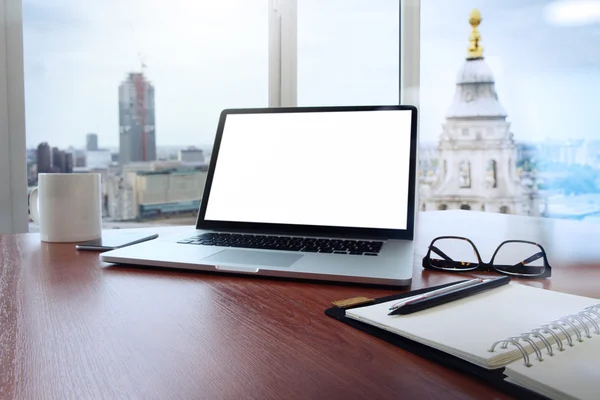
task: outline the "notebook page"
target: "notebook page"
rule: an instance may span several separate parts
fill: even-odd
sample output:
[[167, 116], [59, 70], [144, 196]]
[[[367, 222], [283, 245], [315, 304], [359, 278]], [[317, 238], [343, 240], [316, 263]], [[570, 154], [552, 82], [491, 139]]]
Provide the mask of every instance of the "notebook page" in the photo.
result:
[[507, 381], [514, 383], [554, 399], [584, 399], [595, 400], [599, 398], [600, 384], [600, 342], [600, 336], [592, 334], [592, 338], [586, 339], [582, 342], [575, 342], [573, 347], [566, 347], [563, 352], [555, 351], [555, 355], [551, 357], [544, 352], [544, 361], [539, 362], [535, 357], [531, 357], [531, 367], [526, 367], [520, 360], [515, 362], [506, 368], [505, 373], [508, 377]]
[[388, 316], [390, 305], [396, 301], [347, 310], [345, 316], [362, 321], [449, 353], [488, 369], [499, 368], [521, 357], [520, 352], [511, 345], [505, 352], [499, 349], [492, 354], [488, 350], [493, 342], [521, 334], [570, 314], [579, 312], [584, 308], [598, 303], [598, 300], [511, 283], [510, 284], [459, 300], [408, 315]]

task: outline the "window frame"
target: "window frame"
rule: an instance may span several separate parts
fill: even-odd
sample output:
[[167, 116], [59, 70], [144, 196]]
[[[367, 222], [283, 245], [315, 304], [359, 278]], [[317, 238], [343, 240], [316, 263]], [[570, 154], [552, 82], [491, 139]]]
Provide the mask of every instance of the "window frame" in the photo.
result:
[[25, 121], [23, 45], [22, 14], [22, 5], [21, 0], [0, 0], [0, 160], [0, 233], [24, 233], [28, 231], [28, 212]]
[[269, 63], [269, 107], [295, 107], [297, 103], [297, 0], [269, 0]]
[[[298, 11], [297, 0], [270, 0], [269, 30], [270, 34], [269, 61], [269, 81], [270, 85], [269, 96], [269, 107], [292, 107], [297, 106], [297, 67], [298, 63], [297, 44]], [[399, 61], [399, 94], [398, 105], [413, 105], [419, 107], [420, 61], [420, 16], [421, 0], [400, 0], [400, 19], [399, 40], [400, 44]]]
[[[401, 0], [400, 13], [400, 78], [399, 82], [400, 104], [413, 105], [419, 108], [420, 102], [419, 90], [420, 88], [420, 63], [421, 9], [421, 0]], [[417, 124], [419, 133], [420, 124]], [[420, 118], [420, 112], [417, 117]]]
[[[0, 232], [13, 233], [28, 232], [28, 218], [24, 77], [22, 0], [0, 0], [0, 22], [3, 26], [0, 30], [0, 188], [9, 190], [0, 190]], [[268, 63], [269, 107], [292, 107], [297, 105], [297, 0], [269, 0], [269, 59]], [[419, 105], [420, 44], [420, 0], [400, 0], [400, 30], [399, 95], [398, 104]]]

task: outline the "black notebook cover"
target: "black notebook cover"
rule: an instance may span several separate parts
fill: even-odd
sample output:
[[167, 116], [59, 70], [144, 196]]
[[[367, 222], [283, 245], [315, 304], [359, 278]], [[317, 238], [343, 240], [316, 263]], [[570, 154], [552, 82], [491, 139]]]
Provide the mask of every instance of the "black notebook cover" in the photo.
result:
[[510, 395], [523, 399], [544, 400], [548, 400], [547, 398], [536, 393], [504, 381], [504, 368], [490, 370], [483, 368], [457, 357], [436, 349], [376, 327], [372, 325], [349, 318], [345, 316], [345, 309], [356, 308], [400, 299], [424, 293], [455, 284], [456, 282], [423, 289], [400, 294], [377, 298], [374, 303], [345, 308], [333, 307], [325, 310], [325, 314], [344, 323], [403, 349], [443, 365], [449, 367], [468, 373], [484, 381], [490, 385]]

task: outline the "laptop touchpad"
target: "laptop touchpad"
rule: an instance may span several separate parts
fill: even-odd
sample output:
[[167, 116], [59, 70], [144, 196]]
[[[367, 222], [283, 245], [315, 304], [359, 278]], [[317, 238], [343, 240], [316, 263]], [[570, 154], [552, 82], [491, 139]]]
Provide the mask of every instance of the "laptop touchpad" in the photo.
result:
[[268, 252], [261, 251], [245, 250], [231, 249], [229, 250], [224, 250], [201, 260], [205, 262], [216, 265], [225, 264], [239, 264], [260, 266], [267, 267], [289, 267], [304, 256], [300, 254]]

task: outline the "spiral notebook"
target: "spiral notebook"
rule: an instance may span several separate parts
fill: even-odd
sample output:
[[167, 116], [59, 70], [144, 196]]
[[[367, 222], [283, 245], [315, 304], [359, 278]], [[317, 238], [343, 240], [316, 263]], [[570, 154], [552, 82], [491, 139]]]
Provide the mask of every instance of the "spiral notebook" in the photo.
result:
[[346, 310], [346, 317], [371, 325], [454, 356], [488, 370], [505, 367], [506, 381], [552, 399], [597, 399], [600, 388], [600, 370], [597, 366], [600, 359], [600, 300], [572, 295], [512, 283], [474, 296], [408, 315], [388, 316], [389, 308], [397, 300]]

